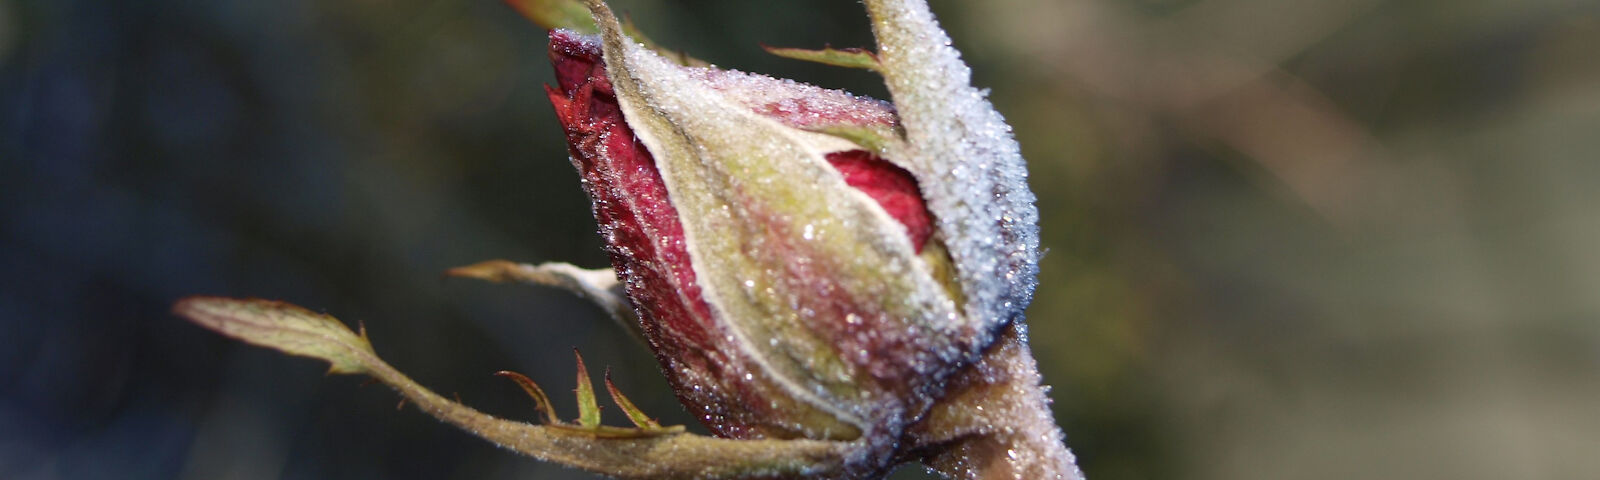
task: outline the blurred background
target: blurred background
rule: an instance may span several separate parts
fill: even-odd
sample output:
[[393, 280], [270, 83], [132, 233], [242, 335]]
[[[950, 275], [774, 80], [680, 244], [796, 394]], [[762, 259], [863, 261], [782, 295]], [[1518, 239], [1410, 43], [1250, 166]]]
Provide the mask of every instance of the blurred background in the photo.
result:
[[[1042, 212], [1047, 255], [1030, 325], [1058, 418], [1090, 479], [1600, 478], [1600, 73], [1600, 5], [1592, 0], [944, 0], [931, 3], [1024, 146]], [[325, 377], [323, 364], [234, 343], [176, 319], [168, 308], [181, 295], [213, 294], [283, 299], [365, 324], [379, 353], [424, 384], [495, 414], [532, 420], [532, 403], [494, 370], [521, 370], [556, 394], [559, 411], [571, 413], [572, 347], [577, 347], [649, 413], [690, 425], [644, 349], [583, 301], [553, 290], [442, 279], [443, 269], [492, 258], [607, 264], [541, 84], [551, 82], [541, 31], [495, 0], [0, 1], [0, 479], [595, 478], [507, 453], [396, 403], [395, 394], [354, 377]], [[614, 1], [657, 41], [722, 65], [883, 96], [872, 74], [768, 57], [757, 46], [870, 46], [866, 17], [853, 1]], [[913, 467], [894, 478], [927, 478]]]

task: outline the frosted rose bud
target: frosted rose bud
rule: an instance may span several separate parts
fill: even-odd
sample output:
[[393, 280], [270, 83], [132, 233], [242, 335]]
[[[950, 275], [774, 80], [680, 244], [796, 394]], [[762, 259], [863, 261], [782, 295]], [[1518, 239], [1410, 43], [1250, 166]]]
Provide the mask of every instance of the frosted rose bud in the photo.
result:
[[[580, 357], [577, 362], [577, 421], [562, 421], [541, 387], [523, 375], [502, 371], [528, 393], [543, 421], [535, 425], [492, 416], [435, 394], [383, 361], [366, 335], [329, 316], [278, 301], [196, 296], [178, 301], [174, 312], [202, 326], [246, 342], [329, 362], [332, 373], [365, 374], [393, 388], [420, 410], [516, 452], [620, 478], [766, 479], [779, 478], [876, 479], [903, 462], [919, 461], [952, 479], [1083, 479], [1054, 422], [1020, 319], [1036, 285], [1037, 215], [1017, 145], [922, 0], [864, 0], [878, 45], [875, 51], [768, 49], [778, 55], [873, 70], [885, 79], [893, 104], [769, 77], [676, 63], [624, 38], [622, 28], [602, 0], [582, 0], [600, 35], [552, 31], [550, 51], [558, 82], [548, 89], [615, 269], [587, 270], [563, 263], [527, 265], [497, 259], [450, 270], [450, 275], [558, 286], [588, 298], [647, 338], [682, 403], [720, 438], [708, 437], [661, 425], [632, 404], [608, 378], [605, 389], [634, 427], [603, 425], [595, 391]], [[536, 22], [587, 27], [576, 0], [508, 0]]]
[[721, 435], [732, 437], [801, 437], [852, 440], [871, 428], [876, 417], [898, 414], [918, 382], [943, 363], [923, 346], [925, 336], [951, 336], [934, 328], [958, 317], [956, 306], [927, 262], [917, 257], [931, 234], [931, 217], [910, 174], [853, 142], [797, 128], [806, 122], [892, 128], [894, 116], [886, 104], [841, 93], [733, 72], [675, 67], [651, 57], [677, 75], [684, 88], [702, 89], [706, 105], [676, 106], [701, 118], [726, 115], [722, 122], [697, 125], [697, 156], [651, 155], [652, 133], [631, 128], [604, 66], [598, 40], [556, 30], [550, 38], [559, 87], [549, 89], [615, 265], [644, 321], [644, 330], [683, 401]]
[[[1009, 129], [965, 81], [965, 67], [956, 60], [961, 90], [938, 92], [951, 78], [924, 79], [930, 91], [907, 91], [886, 63], [880, 66], [895, 97], [922, 103], [898, 105], [785, 80], [712, 68], [682, 66], [624, 38], [608, 9], [593, 5], [602, 34], [594, 37], [558, 30], [550, 38], [558, 86], [548, 88], [615, 268], [637, 310], [645, 334], [681, 401], [718, 435], [735, 438], [797, 438], [864, 441], [871, 455], [889, 456], [907, 426], [935, 404], [949, 375], [976, 360], [998, 330], [1019, 316], [1032, 293], [1036, 253], [1036, 215]], [[834, 52], [865, 63], [879, 60], [871, 55]], [[947, 95], [929, 104], [927, 95]]]

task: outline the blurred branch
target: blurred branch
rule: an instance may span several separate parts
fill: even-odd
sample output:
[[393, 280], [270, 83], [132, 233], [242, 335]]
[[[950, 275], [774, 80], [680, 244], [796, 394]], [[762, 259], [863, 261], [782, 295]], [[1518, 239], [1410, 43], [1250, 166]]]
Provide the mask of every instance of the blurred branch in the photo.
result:
[[1299, 1], [1278, 3], [1243, 0], [1215, 0], [1203, 2], [1161, 19], [1144, 18], [1095, 1], [1052, 5], [1039, 3], [1028, 9], [999, 9], [1020, 17], [999, 20], [1025, 25], [1047, 18], [1067, 24], [1063, 27], [1036, 30], [1021, 44], [1009, 45], [1037, 59], [1041, 76], [1071, 78], [1107, 101], [1130, 105], [1147, 116], [1169, 118], [1186, 131], [1218, 141], [1248, 157], [1288, 188], [1296, 197], [1336, 226], [1349, 227], [1361, 214], [1352, 204], [1364, 189], [1363, 179], [1385, 153], [1374, 137], [1312, 87], [1276, 65], [1316, 43], [1379, 3], [1373, 0], [1338, 2]]

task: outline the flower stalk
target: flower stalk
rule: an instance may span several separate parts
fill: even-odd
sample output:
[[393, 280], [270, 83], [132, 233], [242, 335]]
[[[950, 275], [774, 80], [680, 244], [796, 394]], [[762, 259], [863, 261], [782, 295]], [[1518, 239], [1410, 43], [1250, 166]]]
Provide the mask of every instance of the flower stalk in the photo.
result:
[[507, 449], [536, 458], [621, 478], [656, 479], [764, 478], [834, 477], [840, 469], [841, 459], [848, 458], [848, 444], [807, 440], [731, 440], [677, 432], [624, 435], [617, 431], [586, 430], [525, 423], [494, 417], [446, 398], [418, 384], [379, 358], [363, 333], [354, 333], [334, 318], [282, 302], [263, 300], [197, 296], [183, 299], [175, 305], [174, 312], [188, 320], [238, 340], [295, 355], [329, 361], [331, 374], [367, 375], [391, 387], [419, 410]]

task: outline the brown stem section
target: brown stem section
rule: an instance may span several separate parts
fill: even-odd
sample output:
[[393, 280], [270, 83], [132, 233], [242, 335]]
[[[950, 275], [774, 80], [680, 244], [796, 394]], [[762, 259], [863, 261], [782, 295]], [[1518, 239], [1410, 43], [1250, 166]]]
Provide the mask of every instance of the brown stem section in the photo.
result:
[[1082, 480], [1083, 476], [1054, 421], [1034, 360], [1027, 346], [1025, 325], [1015, 324], [1008, 328], [981, 361], [951, 381], [948, 395], [929, 412], [928, 416], [907, 434], [907, 441], [919, 446], [925, 464], [952, 479], [971, 480], [1025, 480], [1048, 479]]

